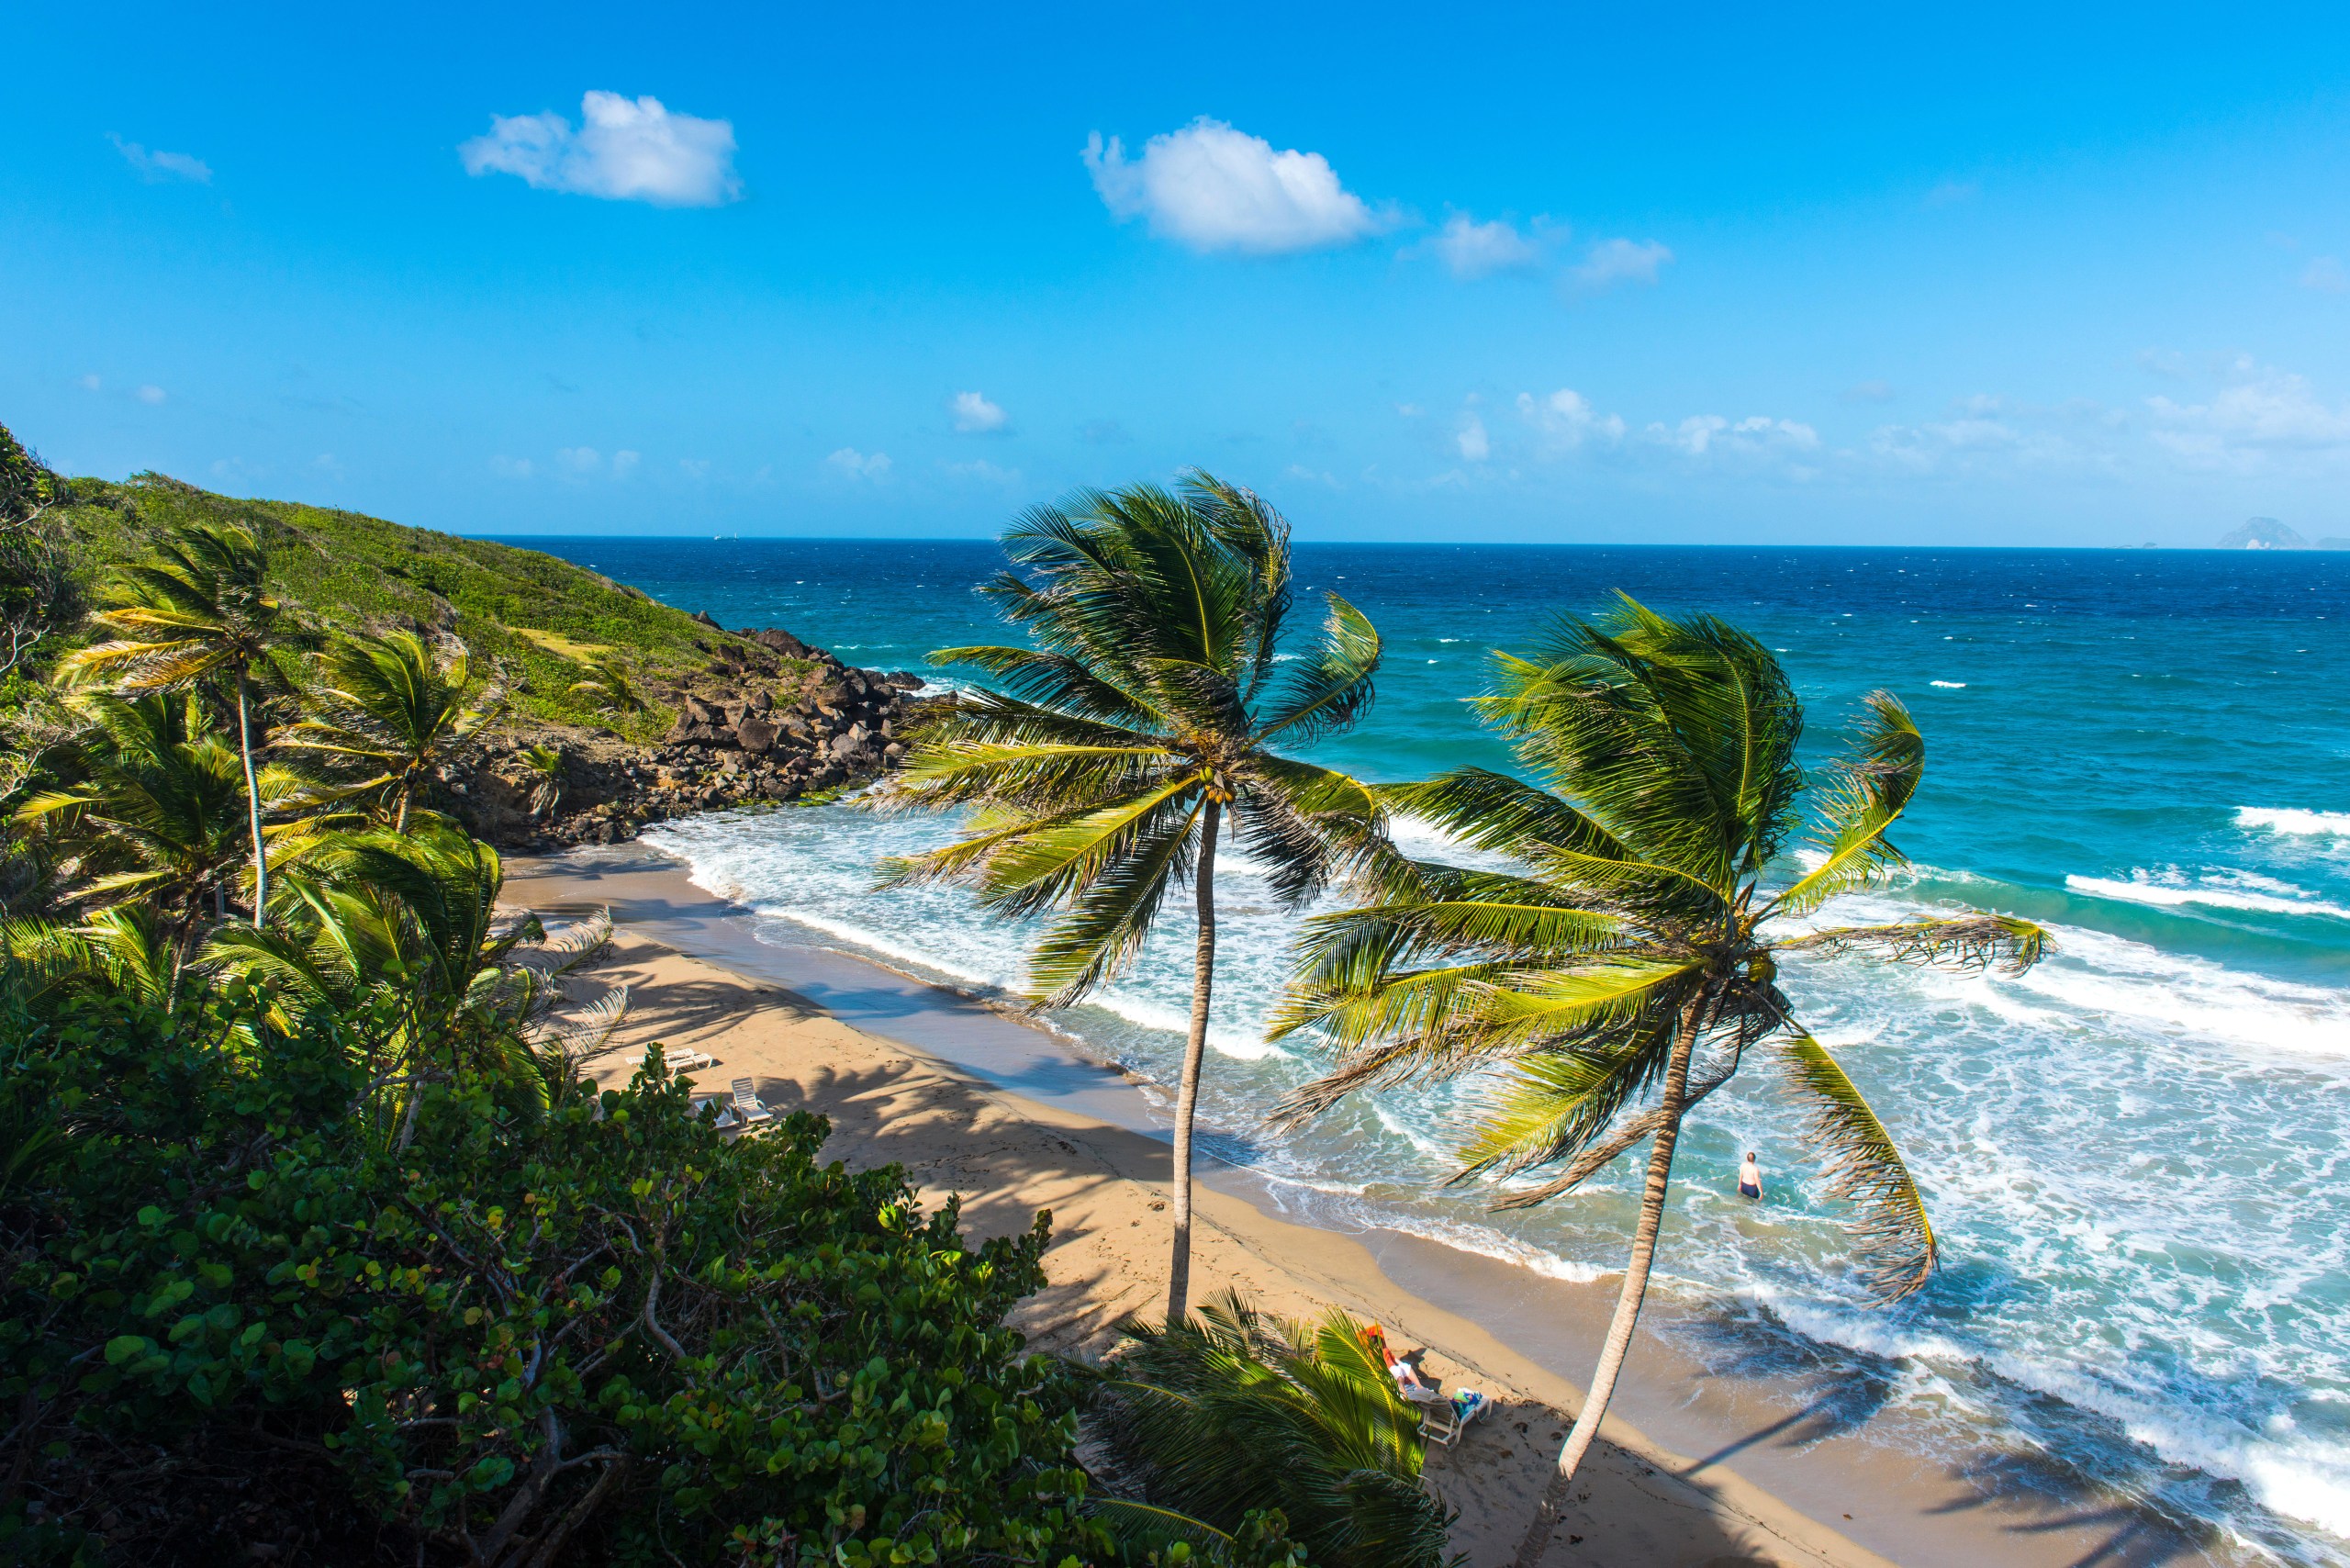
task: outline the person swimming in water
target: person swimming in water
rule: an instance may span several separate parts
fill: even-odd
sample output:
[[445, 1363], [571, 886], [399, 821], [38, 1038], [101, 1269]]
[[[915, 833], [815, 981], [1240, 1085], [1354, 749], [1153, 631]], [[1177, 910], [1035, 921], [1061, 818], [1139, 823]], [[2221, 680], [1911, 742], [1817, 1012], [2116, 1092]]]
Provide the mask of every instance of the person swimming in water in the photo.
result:
[[1755, 1151], [1749, 1151], [1738, 1173], [1738, 1186], [1740, 1196], [1751, 1201], [1758, 1201], [1762, 1197], [1762, 1178]]

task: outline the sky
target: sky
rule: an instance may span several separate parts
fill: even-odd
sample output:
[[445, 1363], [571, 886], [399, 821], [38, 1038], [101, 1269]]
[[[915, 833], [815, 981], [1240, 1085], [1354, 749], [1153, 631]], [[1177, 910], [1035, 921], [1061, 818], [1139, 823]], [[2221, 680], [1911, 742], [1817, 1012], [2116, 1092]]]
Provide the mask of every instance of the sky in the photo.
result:
[[2350, 8], [1885, 7], [1126, 5], [1057, 6], [12, 6], [10, 88], [0, 111], [0, 420], [63, 471], [116, 477], [150, 468], [228, 492], [313, 501], [464, 533], [981, 535], [1076, 487], [1166, 479], [1192, 465], [1259, 489], [1309, 539], [2204, 546], [2255, 514], [2316, 538], [2350, 532]]

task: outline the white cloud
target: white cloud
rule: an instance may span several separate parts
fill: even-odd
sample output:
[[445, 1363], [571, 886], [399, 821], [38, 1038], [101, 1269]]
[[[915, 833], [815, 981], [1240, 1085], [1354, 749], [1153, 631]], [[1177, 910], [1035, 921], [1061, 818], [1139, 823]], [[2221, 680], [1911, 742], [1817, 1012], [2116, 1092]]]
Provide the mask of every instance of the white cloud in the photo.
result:
[[109, 140], [141, 178], [151, 183], [176, 181], [210, 185], [214, 172], [202, 160], [186, 153], [150, 150], [139, 143], [127, 140], [118, 135], [109, 133]]
[[825, 460], [827, 465], [851, 478], [878, 482], [886, 477], [891, 466], [890, 460], [885, 453], [878, 452], [867, 454], [845, 446], [831, 453]]
[[2322, 256], [2313, 260], [2303, 273], [2300, 280], [2301, 286], [2321, 292], [2338, 293], [2350, 291], [2350, 270], [2346, 270], [2339, 259], [2332, 256]]
[[2146, 348], [2134, 356], [2138, 365], [2150, 374], [2173, 378], [2184, 377], [2190, 374], [2190, 367], [2186, 356], [2175, 350], [2154, 348]]
[[532, 460], [525, 458], [518, 459], [500, 454], [490, 458], [491, 470], [501, 477], [519, 480], [528, 480], [535, 475], [535, 466]]
[[168, 393], [159, 386], [148, 384], [138, 387], [134, 394], [139, 400], [149, 405], [160, 405], [167, 399]]
[[1896, 391], [1889, 382], [1882, 379], [1872, 379], [1860, 382], [1849, 387], [1841, 395], [1843, 401], [1852, 403], [1888, 403], [1896, 398]]
[[1572, 280], [1583, 288], [1596, 291], [1622, 282], [1655, 285], [1661, 267], [1673, 260], [1673, 252], [1655, 240], [1637, 242], [1621, 237], [1600, 241], [1590, 247], [1583, 263], [1571, 272]]
[[615, 453], [611, 464], [611, 472], [615, 478], [624, 478], [635, 470], [641, 462], [641, 454], [632, 450], [621, 450]]
[[1590, 442], [1611, 444], [1623, 439], [1627, 424], [1617, 414], [1599, 415], [1586, 398], [1572, 388], [1561, 388], [1539, 400], [1533, 394], [1520, 393], [1516, 403], [1522, 417], [1536, 429], [1546, 445], [1553, 449], [1573, 450]]
[[2221, 390], [2204, 403], [2188, 405], [2159, 395], [2146, 401], [2155, 423], [2153, 439], [2180, 455], [2199, 464], [2251, 467], [2273, 453], [2339, 452], [2350, 448], [2350, 407], [2329, 408], [2300, 375], [2264, 368]]
[[95, 374], [86, 374], [78, 378], [77, 384], [84, 389], [93, 392], [100, 390], [103, 385], [101, 377]]
[[1423, 416], [1427, 410], [1419, 405], [1409, 403], [1399, 403], [1394, 407], [1399, 416], [1407, 419], [1416, 419]]
[[1110, 210], [1121, 219], [1147, 217], [1154, 232], [1203, 252], [1227, 250], [1254, 253], [1289, 252], [1349, 243], [1382, 230], [1387, 221], [1343, 185], [1322, 154], [1274, 149], [1265, 140], [1203, 116], [1183, 129], [1150, 138], [1138, 158], [1129, 160], [1119, 139], [1091, 135], [1082, 155], [1095, 188]]
[[513, 174], [537, 188], [665, 206], [708, 207], [738, 200], [743, 191], [733, 168], [734, 137], [731, 122], [674, 113], [651, 95], [632, 100], [611, 92], [588, 91], [582, 99], [582, 122], [576, 129], [559, 113], [493, 118], [490, 132], [460, 144], [459, 154], [469, 174]]
[[1427, 244], [1457, 279], [1471, 280], [1504, 272], [1531, 270], [1543, 260], [1542, 245], [1504, 218], [1477, 223], [1468, 213], [1454, 213]]
[[1474, 463], [1484, 463], [1491, 455], [1491, 443], [1487, 431], [1481, 417], [1473, 411], [1463, 415], [1455, 437], [1456, 449], [1462, 459]]
[[977, 390], [957, 392], [949, 402], [956, 430], [967, 433], [990, 433], [1002, 431], [1010, 420], [1005, 409]]
[[1005, 469], [983, 459], [971, 462], [946, 464], [944, 470], [951, 476], [992, 485], [1007, 487], [1016, 486], [1024, 480], [1018, 468]]
[[699, 483], [707, 480], [712, 465], [706, 459], [679, 458], [677, 463], [680, 473], [689, 482]]
[[583, 476], [595, 473], [600, 468], [602, 460], [598, 451], [592, 447], [582, 446], [559, 449], [555, 454], [558, 465], [573, 476]]

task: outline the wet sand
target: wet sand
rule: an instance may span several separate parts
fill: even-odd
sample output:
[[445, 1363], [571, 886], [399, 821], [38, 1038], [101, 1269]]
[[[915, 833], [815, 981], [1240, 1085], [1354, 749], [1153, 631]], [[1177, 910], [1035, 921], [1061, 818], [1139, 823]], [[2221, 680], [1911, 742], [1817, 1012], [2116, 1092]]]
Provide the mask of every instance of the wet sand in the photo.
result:
[[[1054, 1215], [1047, 1284], [1016, 1321], [1042, 1349], [1098, 1355], [1122, 1316], [1163, 1312], [1168, 1146], [1151, 1099], [1117, 1070], [1085, 1060], [1065, 1040], [977, 1000], [821, 947], [760, 941], [758, 917], [696, 888], [673, 860], [634, 846], [508, 864], [507, 899], [555, 914], [610, 907], [622, 935], [597, 980], [632, 987], [632, 1014], [602, 1075], [623, 1081], [652, 1040], [718, 1058], [696, 1081], [711, 1090], [750, 1076], [770, 1106], [820, 1110], [834, 1123], [828, 1153], [858, 1167], [897, 1162], [931, 1204], [959, 1196], [967, 1228], [979, 1237], [1024, 1230], [1039, 1208]], [[1543, 1568], [1727, 1568], [1738, 1564], [1936, 1567], [1988, 1563], [2129, 1565], [2232, 1560], [2018, 1450], [1929, 1460], [1907, 1445], [1886, 1388], [1806, 1363], [1798, 1340], [1757, 1342], [1747, 1327], [1652, 1303], [1608, 1421], [1542, 1557]], [[1534, 1509], [1613, 1302], [1615, 1280], [1576, 1285], [1398, 1232], [1298, 1224], [1300, 1193], [1238, 1169], [1204, 1164], [1193, 1261], [1194, 1301], [1230, 1284], [1283, 1315], [1312, 1316], [1332, 1303], [1386, 1325], [1393, 1339], [1430, 1346], [1429, 1371], [1494, 1395], [1497, 1406], [1450, 1450], [1431, 1449], [1429, 1482], [1460, 1513], [1453, 1540], [1478, 1565], [1509, 1563]], [[1678, 1345], [1709, 1341], [1732, 1346], [1737, 1375], [1710, 1372]]]

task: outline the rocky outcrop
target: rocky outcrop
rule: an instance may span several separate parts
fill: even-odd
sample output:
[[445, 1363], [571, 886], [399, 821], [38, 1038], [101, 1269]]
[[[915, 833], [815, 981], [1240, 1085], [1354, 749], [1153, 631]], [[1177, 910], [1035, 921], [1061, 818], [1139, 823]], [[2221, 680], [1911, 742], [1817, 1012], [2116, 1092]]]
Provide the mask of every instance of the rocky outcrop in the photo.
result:
[[[925, 683], [917, 674], [853, 667], [778, 629], [736, 633], [755, 646], [717, 651], [700, 679], [667, 695], [677, 721], [659, 744], [635, 746], [606, 733], [515, 733], [493, 739], [443, 777], [442, 804], [478, 836], [502, 848], [549, 850], [576, 844], [624, 842], [645, 824], [696, 812], [763, 802], [783, 802], [866, 781], [897, 764], [904, 754], [903, 732], [921, 704], [911, 694]], [[547, 779], [525, 756], [532, 745], [552, 746], [562, 753], [551, 810]]]

